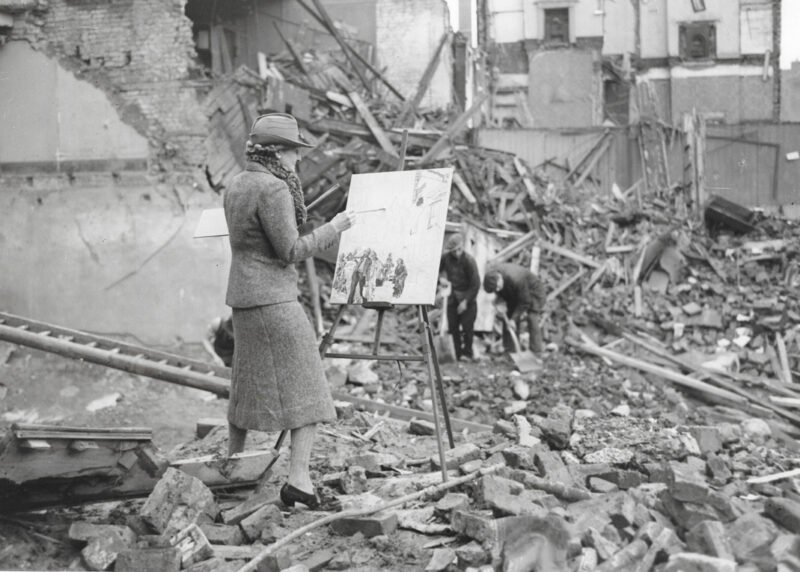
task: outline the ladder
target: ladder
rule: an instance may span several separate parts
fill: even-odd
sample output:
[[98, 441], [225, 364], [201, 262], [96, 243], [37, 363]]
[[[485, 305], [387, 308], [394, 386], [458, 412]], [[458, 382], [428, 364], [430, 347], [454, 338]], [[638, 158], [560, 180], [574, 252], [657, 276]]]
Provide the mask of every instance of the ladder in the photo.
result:
[[230, 373], [227, 368], [157, 350], [126, 343], [117, 340], [66, 328], [6, 313], [0, 311], [0, 340], [31, 347], [74, 359], [78, 359], [121, 370], [211, 392], [221, 397], [228, 397]]
[[[124, 371], [210, 392], [226, 399], [229, 395], [230, 370], [225, 367], [111, 339], [6, 313], [0, 311], [0, 340]], [[396, 419], [421, 419], [433, 421], [432, 413], [355, 397], [343, 392], [333, 391], [333, 399], [351, 403], [359, 409], [389, 416]], [[466, 420], [452, 419], [452, 427], [457, 430], [467, 430], [473, 432], [491, 431], [491, 426]]]

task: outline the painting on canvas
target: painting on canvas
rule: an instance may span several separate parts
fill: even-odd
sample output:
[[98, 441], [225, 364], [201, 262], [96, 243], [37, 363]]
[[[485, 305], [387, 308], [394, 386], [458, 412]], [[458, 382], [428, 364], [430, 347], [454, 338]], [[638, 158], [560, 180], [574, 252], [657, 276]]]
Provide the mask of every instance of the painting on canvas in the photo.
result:
[[362, 304], [366, 302], [386, 302], [394, 304], [434, 304], [435, 294], [453, 172], [452, 168], [389, 172], [353, 175], [350, 185], [347, 210], [357, 212], [357, 224], [342, 234], [332, 288], [331, 303]]

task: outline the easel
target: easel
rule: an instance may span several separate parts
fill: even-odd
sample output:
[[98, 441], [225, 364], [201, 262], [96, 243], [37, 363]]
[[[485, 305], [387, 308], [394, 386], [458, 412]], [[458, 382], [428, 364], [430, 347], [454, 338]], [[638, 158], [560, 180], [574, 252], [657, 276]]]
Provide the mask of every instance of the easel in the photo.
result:
[[[425, 305], [416, 305], [418, 321], [421, 331], [423, 354], [419, 355], [407, 354], [402, 355], [392, 354], [380, 354], [380, 338], [385, 311], [395, 309], [396, 305], [386, 302], [365, 302], [360, 305], [364, 308], [377, 310], [378, 314], [373, 345], [371, 353], [331, 353], [327, 351], [334, 340], [334, 336], [345, 310], [352, 304], [355, 292], [353, 287], [347, 302], [339, 307], [330, 330], [324, 335], [319, 349], [321, 357], [412, 362], [426, 362], [433, 406], [433, 413], [438, 452], [444, 483], [448, 480], [444, 453], [439, 410], [440, 403], [450, 448], [455, 447], [446, 401], [441, 374], [433, 341], [434, 337]], [[398, 170], [403, 170], [404, 166], [408, 132], [404, 129], [403, 134]]]
[[[340, 306], [330, 329], [323, 337], [319, 349], [320, 357], [413, 362], [425, 362], [427, 366], [433, 409], [433, 413], [438, 452], [442, 474], [443, 482], [448, 481], [439, 414], [439, 403], [440, 401], [450, 449], [455, 447], [438, 360], [433, 342], [434, 338], [425, 305], [416, 305], [419, 324], [422, 330], [422, 355], [395, 355], [379, 354], [381, 332], [385, 311], [396, 308], [393, 304], [386, 302], [365, 302], [360, 305], [366, 309], [374, 309], [378, 311], [378, 317], [372, 351], [366, 354], [351, 353], [328, 353], [327, 350], [333, 342], [335, 332], [347, 307], [352, 305], [355, 289], [353, 287], [346, 303]], [[408, 131], [404, 129], [402, 137], [401, 151], [397, 170], [403, 170], [407, 145]], [[288, 431], [284, 430], [280, 433], [274, 448], [276, 457], [266, 470], [262, 479], [265, 479], [275, 461]]]

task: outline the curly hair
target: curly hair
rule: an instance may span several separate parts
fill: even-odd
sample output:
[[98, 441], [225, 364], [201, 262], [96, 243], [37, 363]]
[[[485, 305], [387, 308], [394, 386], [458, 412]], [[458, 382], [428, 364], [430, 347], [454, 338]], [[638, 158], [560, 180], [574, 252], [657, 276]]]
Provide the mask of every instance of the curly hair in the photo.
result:
[[296, 223], [298, 227], [307, 221], [307, 210], [305, 205], [301, 182], [297, 174], [283, 166], [279, 159], [279, 154], [284, 148], [283, 146], [254, 144], [248, 139], [246, 146], [245, 154], [248, 161], [253, 161], [262, 165], [273, 175], [286, 183], [293, 199]]

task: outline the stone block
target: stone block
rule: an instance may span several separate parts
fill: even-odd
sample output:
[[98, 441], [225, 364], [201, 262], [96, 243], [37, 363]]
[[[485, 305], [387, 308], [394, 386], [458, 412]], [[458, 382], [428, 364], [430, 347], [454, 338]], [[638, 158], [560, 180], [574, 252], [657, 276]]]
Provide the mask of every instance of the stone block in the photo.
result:
[[479, 543], [472, 541], [456, 549], [455, 552], [457, 559], [457, 565], [459, 569], [464, 570], [481, 565], [486, 564], [491, 560], [491, 556], [487, 552]]
[[210, 523], [200, 524], [200, 527], [211, 544], [240, 545], [244, 542], [244, 537], [241, 529], [235, 525], [231, 525]]
[[360, 533], [367, 538], [380, 535], [388, 535], [392, 533], [397, 529], [398, 521], [398, 517], [396, 512], [387, 512], [361, 517], [354, 517], [337, 520], [331, 523], [331, 529], [336, 533], [345, 536], [351, 536], [357, 533]]
[[[472, 473], [480, 469], [484, 466], [485, 462], [479, 459], [475, 459], [462, 464], [459, 468], [459, 473], [466, 475]], [[491, 465], [491, 463], [487, 463], [487, 465]]]
[[449, 492], [434, 505], [434, 515], [439, 518], [450, 522], [453, 511], [458, 510], [463, 510], [469, 508], [470, 500], [469, 496], [463, 493], [455, 493]]
[[620, 570], [626, 570], [645, 556], [649, 548], [646, 542], [640, 539], [635, 539], [625, 547], [618, 551], [610, 558], [597, 567], [597, 572], [616, 572]]
[[124, 550], [118, 554], [114, 568], [115, 572], [139, 572], [148, 571], [171, 572], [178, 572], [181, 568], [181, 553], [177, 548], [171, 547], [163, 548], [133, 549]]
[[200, 418], [196, 423], [196, 436], [198, 439], [202, 439], [212, 430], [217, 427], [225, 427], [229, 424], [225, 418]]
[[478, 511], [457, 510], [452, 511], [451, 523], [451, 527], [455, 533], [468, 537], [482, 544], [489, 544], [493, 543], [497, 533], [496, 523], [492, 511], [488, 510]]
[[721, 522], [707, 520], [699, 523], [689, 530], [686, 536], [687, 545], [691, 551], [706, 554], [720, 558], [730, 560], [734, 560], [734, 554], [724, 526]]
[[602, 463], [595, 463], [591, 464], [570, 464], [566, 465], [575, 484], [580, 487], [586, 487], [590, 478], [594, 476], [604, 478], [613, 469], [610, 465]]
[[534, 463], [541, 476], [551, 481], [556, 482], [568, 487], [575, 486], [572, 476], [558, 453], [538, 447], [534, 449]]
[[527, 470], [531, 470], [535, 468], [532, 451], [531, 447], [526, 447], [519, 445], [513, 445], [501, 451], [505, 464], [510, 467]]
[[597, 529], [590, 526], [583, 535], [582, 540], [582, 545], [593, 548], [600, 560], [607, 560], [617, 552], [621, 548], [618, 544], [602, 535]]
[[600, 463], [611, 464], [626, 465], [632, 461], [634, 454], [632, 450], [612, 447], [607, 447], [588, 454], [584, 456], [584, 461], [591, 464]]
[[795, 572], [800, 571], [800, 535], [794, 535], [784, 534], [777, 537], [770, 547], [770, 551], [780, 572]]
[[669, 559], [664, 569], [664, 572], [736, 572], [737, 568], [735, 561], [702, 554], [685, 552], [672, 555]]
[[325, 569], [328, 564], [335, 556], [334, 552], [329, 549], [325, 549], [321, 550], [317, 550], [301, 562], [307, 567], [310, 572], [317, 572]]
[[334, 401], [334, 405], [336, 413], [338, 419], [352, 419], [355, 414], [355, 407], [353, 403], [342, 401]]
[[713, 483], [719, 485], [726, 484], [732, 477], [732, 473], [726, 462], [720, 455], [710, 454], [707, 458], [707, 465], [706, 474], [711, 478]]
[[[448, 470], [456, 469], [461, 465], [468, 461], [481, 458], [481, 452], [477, 445], [473, 443], [465, 443], [445, 452], [445, 463]], [[433, 470], [441, 469], [438, 455], [434, 455], [429, 459]]]
[[556, 405], [549, 413], [546, 419], [539, 420], [538, 425], [542, 431], [544, 439], [552, 448], [561, 450], [568, 447], [572, 430], [573, 417], [574, 415], [572, 408], [565, 405]]
[[387, 466], [392, 467], [400, 464], [400, 459], [394, 455], [387, 453], [367, 452], [347, 458], [345, 462], [347, 466], [353, 466], [355, 465], [363, 467], [365, 470], [373, 472], [380, 472], [383, 466]]
[[670, 467], [665, 463], [645, 463], [644, 468], [648, 475], [650, 483], [668, 483], [671, 475]]
[[195, 563], [183, 569], [186, 572], [236, 572], [245, 561], [227, 561], [219, 557], [214, 557], [203, 561]]
[[675, 500], [700, 504], [707, 502], [711, 491], [704, 479], [702, 475], [697, 473], [689, 464], [673, 461], [669, 463], [671, 472], [668, 484], [670, 493]]
[[185, 528], [190, 524], [202, 522], [213, 522], [218, 512], [213, 494], [207, 486], [200, 480], [179, 470], [172, 468], [168, 468], [140, 510], [140, 514], [149, 525], [160, 534], [173, 534]]
[[339, 485], [342, 491], [346, 494], [361, 494], [367, 490], [367, 478], [366, 469], [363, 467], [358, 465], [348, 466], [346, 470], [341, 473], [339, 481]]
[[435, 424], [429, 421], [425, 420], [421, 420], [411, 419], [409, 426], [409, 433], [416, 435], [420, 435], [424, 436], [429, 435], [435, 435]]
[[589, 489], [594, 492], [603, 493], [608, 493], [618, 491], [619, 487], [615, 484], [609, 481], [599, 477], [593, 476], [588, 478], [588, 483]]
[[719, 520], [719, 515], [712, 507], [704, 504], [698, 504], [678, 501], [671, 497], [668, 492], [661, 497], [662, 506], [665, 514], [669, 516], [681, 529], [690, 529], [699, 523], [705, 520]]
[[731, 523], [726, 524], [725, 527], [734, 555], [738, 561], [746, 561], [752, 553], [757, 552], [765, 546], [769, 546], [778, 535], [777, 528], [772, 521], [754, 512], [749, 512], [744, 514]]
[[442, 572], [448, 569], [457, 559], [455, 550], [448, 548], [435, 548], [430, 560], [425, 568], [425, 572]]
[[689, 433], [696, 439], [701, 455], [705, 457], [710, 454], [714, 454], [723, 448], [722, 435], [719, 429], [713, 426], [688, 426]]
[[486, 475], [478, 483], [479, 494], [486, 506], [502, 514], [511, 515], [531, 514], [540, 516], [544, 516], [548, 511], [538, 502], [545, 494], [540, 491], [528, 491], [519, 482], [494, 475]]
[[83, 541], [87, 541], [111, 535], [115, 536], [125, 543], [131, 546], [136, 542], [137, 536], [128, 526], [100, 524], [95, 524], [83, 521], [80, 521], [71, 523], [68, 533], [68, 537], [72, 540]]
[[764, 508], [764, 514], [793, 534], [800, 534], [800, 503], [796, 501], [786, 498], [773, 498], [767, 499]]
[[227, 510], [222, 511], [221, 516], [223, 523], [229, 525], [234, 525], [238, 524], [243, 520], [268, 504], [276, 504], [280, 502], [278, 493], [274, 491], [260, 493], [250, 497], [238, 505]]
[[112, 530], [103, 535], [91, 538], [88, 543], [81, 551], [84, 560], [87, 566], [91, 570], [106, 570], [115, 562], [120, 552], [127, 550], [133, 547], [133, 542], [130, 541], [130, 536], [124, 533], [120, 533], [115, 530]]
[[580, 556], [578, 557], [575, 565], [572, 569], [576, 572], [593, 572], [596, 570], [598, 563], [598, 555], [594, 548], [588, 547], [583, 547]]
[[283, 522], [283, 516], [279, 508], [273, 504], [266, 504], [246, 518], [240, 522], [240, 526], [246, 537], [252, 541], [258, 539], [261, 535], [262, 530], [270, 524], [279, 524]]

